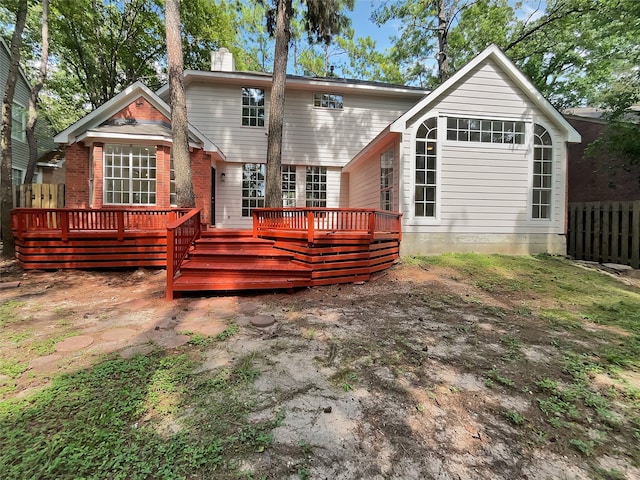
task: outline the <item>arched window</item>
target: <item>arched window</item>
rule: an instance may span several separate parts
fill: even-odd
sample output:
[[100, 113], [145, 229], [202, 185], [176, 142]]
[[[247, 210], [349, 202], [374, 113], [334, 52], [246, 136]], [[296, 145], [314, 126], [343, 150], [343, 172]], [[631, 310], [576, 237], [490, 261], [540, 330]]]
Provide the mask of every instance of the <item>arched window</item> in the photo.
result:
[[415, 169], [415, 190], [414, 211], [415, 217], [436, 217], [436, 192], [437, 186], [436, 182], [437, 164], [437, 118], [433, 117], [424, 121], [417, 130], [416, 138]]
[[553, 154], [552, 147], [552, 140], [548, 131], [540, 125], [534, 124], [534, 149], [533, 182], [532, 219], [551, 219], [552, 178]]

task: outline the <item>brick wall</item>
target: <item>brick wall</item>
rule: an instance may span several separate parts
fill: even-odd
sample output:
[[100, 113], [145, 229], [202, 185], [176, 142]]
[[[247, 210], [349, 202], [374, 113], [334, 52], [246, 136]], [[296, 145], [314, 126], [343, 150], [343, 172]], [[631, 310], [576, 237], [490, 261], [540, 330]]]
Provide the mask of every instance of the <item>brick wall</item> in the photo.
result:
[[[109, 208], [103, 204], [103, 157], [104, 143], [94, 143], [92, 147], [86, 147], [81, 144], [74, 144], [66, 148], [66, 176], [67, 206], [73, 208]], [[201, 150], [195, 150], [191, 152], [192, 174], [196, 199], [196, 206], [202, 210], [202, 221], [208, 224], [210, 220], [211, 198], [211, 160], [210, 155]], [[156, 156], [156, 208], [170, 208], [170, 146], [157, 145]], [[169, 122], [168, 118], [163, 115], [156, 109], [143, 97], [139, 98], [111, 117], [111, 119], [120, 118]], [[90, 162], [93, 162], [93, 187], [92, 198], [90, 198]]]
[[170, 120], [149, 103], [145, 98], [141, 96], [122, 110], [110, 117], [110, 120], [121, 118], [133, 120], [134, 119], [152, 121], [161, 121], [169, 124]]
[[582, 136], [582, 142], [578, 144], [570, 144], [568, 150], [568, 176], [569, 202], [616, 201], [623, 201], [640, 200], [640, 165], [631, 165], [612, 154], [597, 154], [593, 156], [585, 156], [585, 149], [602, 134], [606, 127], [605, 123], [568, 117], [567, 119]]
[[196, 203], [196, 207], [201, 209], [201, 221], [206, 224], [210, 224], [211, 215], [211, 160], [210, 155], [201, 150], [195, 150], [191, 152], [192, 176]]
[[90, 208], [89, 189], [89, 161], [90, 149], [80, 144], [76, 143], [65, 148], [65, 183], [66, 187], [65, 198], [65, 206], [72, 208]]

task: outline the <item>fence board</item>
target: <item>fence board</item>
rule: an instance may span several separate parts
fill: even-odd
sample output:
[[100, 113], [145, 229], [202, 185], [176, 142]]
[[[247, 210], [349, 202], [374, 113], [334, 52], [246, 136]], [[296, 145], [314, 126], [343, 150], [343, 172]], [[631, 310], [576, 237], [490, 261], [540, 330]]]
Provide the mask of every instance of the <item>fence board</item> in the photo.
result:
[[23, 184], [15, 186], [13, 191], [14, 195], [14, 207], [19, 208], [63, 208], [65, 203], [65, 184]]
[[620, 208], [621, 210], [620, 202], [612, 202], [611, 207], [612, 214], [611, 235], [611, 261], [614, 263], [619, 263], [620, 259]]
[[605, 263], [610, 262], [630, 265], [634, 268], [640, 268], [640, 200], [631, 202], [604, 202], [570, 203], [569, 209], [568, 253], [576, 259], [589, 260]]

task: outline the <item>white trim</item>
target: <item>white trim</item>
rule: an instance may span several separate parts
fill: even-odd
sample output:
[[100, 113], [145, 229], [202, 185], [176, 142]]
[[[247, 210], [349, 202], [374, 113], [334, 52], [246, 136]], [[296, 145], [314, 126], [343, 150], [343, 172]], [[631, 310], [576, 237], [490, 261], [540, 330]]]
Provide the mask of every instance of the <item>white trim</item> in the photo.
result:
[[11, 122], [13, 123], [14, 108], [17, 106], [22, 110], [21, 113], [22, 120], [21, 121], [21, 128], [18, 135], [13, 127], [11, 134], [12, 140], [16, 140], [22, 143], [26, 143], [26, 139], [27, 117], [27, 106], [26, 106], [14, 99], [12, 102], [12, 115]]
[[407, 121], [417, 115], [445, 95], [458, 82], [475, 68], [489, 59], [494, 60], [498, 65], [535, 104], [549, 118], [562, 130], [566, 133], [567, 141], [571, 143], [580, 143], [581, 136], [550, 102], [542, 95], [515, 65], [496, 45], [492, 44], [463, 67], [426, 97], [391, 124], [390, 130], [394, 132], [401, 132], [405, 130]]
[[[156, 144], [172, 145], [173, 141], [171, 136], [155, 135], [128, 134], [104, 132], [98, 132], [89, 130], [78, 136], [76, 140], [78, 142], [83, 141], [87, 146], [97, 140], [104, 141], [108, 141], [112, 140], [119, 141], [125, 141], [128, 143], [143, 144], [158, 145]], [[194, 142], [189, 142], [189, 147], [195, 149], [200, 148], [200, 145]], [[211, 152], [214, 153], [221, 153], [219, 152]]]
[[[442, 223], [441, 209], [442, 205], [442, 155], [443, 143], [441, 138], [443, 127], [446, 127], [445, 117], [441, 116], [438, 111], [428, 111], [416, 121], [409, 132], [410, 136], [410, 165], [409, 163], [410, 174], [409, 208], [407, 215], [407, 225], [421, 226], [426, 225], [438, 225]], [[417, 131], [423, 122], [431, 118], [436, 118], [436, 181], [435, 216], [431, 217], [416, 217], [415, 212], [415, 185], [416, 139]]]

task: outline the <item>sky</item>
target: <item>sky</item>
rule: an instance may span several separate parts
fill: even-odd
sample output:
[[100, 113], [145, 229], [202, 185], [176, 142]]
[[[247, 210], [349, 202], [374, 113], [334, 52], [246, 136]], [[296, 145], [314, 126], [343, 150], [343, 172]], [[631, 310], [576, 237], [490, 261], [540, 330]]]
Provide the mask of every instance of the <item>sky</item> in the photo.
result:
[[382, 26], [376, 25], [370, 18], [372, 11], [385, 3], [381, 0], [355, 0], [355, 5], [351, 16], [352, 20], [352, 25], [355, 31], [356, 37], [363, 37], [370, 36], [375, 40], [378, 50], [383, 51], [392, 45], [388, 38], [397, 33], [391, 22]]

